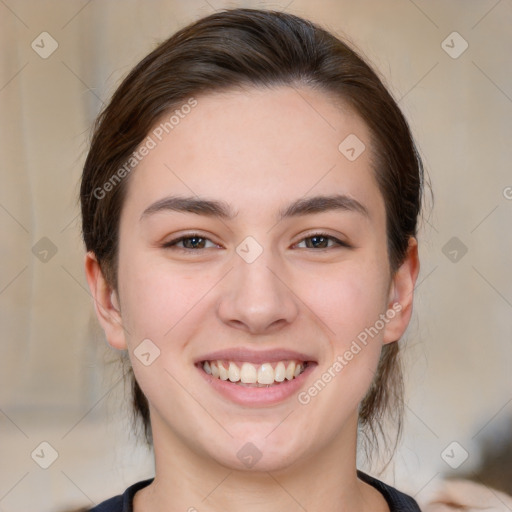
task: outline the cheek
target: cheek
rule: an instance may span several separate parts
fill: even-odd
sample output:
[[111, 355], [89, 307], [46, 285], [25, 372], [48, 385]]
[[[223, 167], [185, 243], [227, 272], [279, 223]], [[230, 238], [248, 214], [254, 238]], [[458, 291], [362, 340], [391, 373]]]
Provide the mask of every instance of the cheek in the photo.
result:
[[148, 263], [149, 258], [145, 258], [143, 253], [138, 257], [134, 256], [120, 259], [119, 278], [123, 310], [123, 322], [131, 340], [132, 347], [141, 336], [161, 340], [167, 339], [172, 335], [172, 331], [184, 320], [208, 289], [208, 278], [204, 278], [204, 273], [200, 273], [203, 277], [199, 279], [172, 270], [160, 263]]
[[[120, 290], [122, 301], [122, 314], [133, 370], [139, 384], [152, 403], [172, 403], [177, 407], [185, 407], [190, 397], [183, 390], [182, 386], [188, 389], [190, 376], [189, 368], [185, 366], [187, 344], [201, 326], [196, 316], [205, 314], [204, 309], [206, 302], [201, 300], [211, 286], [210, 280], [201, 272], [197, 273], [204, 277], [194, 279], [190, 275], [170, 270], [168, 263], [150, 263], [146, 254], [142, 253], [126, 255], [119, 267], [119, 282], [124, 284]], [[139, 357], [141, 353], [150, 353], [149, 362]], [[151, 340], [150, 345], [142, 345], [142, 340]]]
[[374, 324], [386, 307], [387, 301], [387, 289], [389, 284], [382, 264], [378, 264], [376, 259], [366, 260], [361, 259], [348, 262], [325, 270], [321, 273], [304, 272], [301, 276], [297, 276], [295, 281], [300, 288], [298, 292], [310, 309], [314, 311], [323, 321], [335, 348], [342, 349], [350, 340], [354, 339], [363, 331]]
[[[305, 414], [314, 411], [311, 417], [317, 418], [319, 422], [328, 417], [328, 426], [324, 423], [322, 427], [326, 441], [336, 436], [339, 428], [357, 408], [371, 385], [380, 358], [383, 333], [381, 315], [385, 313], [386, 297], [386, 282], [377, 266], [372, 270], [367, 266], [347, 265], [346, 271], [338, 273], [335, 278], [323, 280], [317, 288], [309, 287], [308, 304], [323, 321], [329, 341], [329, 349], [316, 377], [309, 387], [301, 391], [298, 398]], [[315, 423], [315, 418], [308, 421]]]
[[347, 411], [353, 410], [365, 395], [371, 383], [380, 358], [385, 323], [380, 317], [386, 310], [389, 281], [385, 257], [378, 252], [367, 258], [354, 259], [339, 267], [337, 272], [327, 271], [325, 275], [317, 274], [313, 277], [303, 278], [300, 293], [307, 298], [307, 304], [323, 321], [330, 346], [320, 373], [313, 388], [306, 389], [299, 402], [305, 404], [316, 400], [316, 407], [330, 409], [335, 424], [343, 419]]

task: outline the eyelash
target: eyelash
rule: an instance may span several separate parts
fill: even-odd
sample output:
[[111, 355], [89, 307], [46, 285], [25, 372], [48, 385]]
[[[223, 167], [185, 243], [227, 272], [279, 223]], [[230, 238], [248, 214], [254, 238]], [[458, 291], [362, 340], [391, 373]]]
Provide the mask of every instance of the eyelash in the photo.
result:
[[[175, 239], [169, 241], [162, 245], [162, 248], [178, 250], [184, 252], [197, 252], [205, 249], [192, 249], [181, 247], [177, 247], [177, 244], [185, 240], [194, 238], [198, 238], [204, 240], [211, 241], [211, 240], [197, 233], [191, 233], [191, 234], [184, 236], [179, 237]], [[342, 241], [335, 237], [326, 233], [319, 232], [310, 234], [302, 239], [298, 243], [304, 242], [302, 241], [316, 237], [328, 239], [334, 241], [338, 247], [352, 248], [352, 246], [347, 243]], [[331, 246], [326, 248], [316, 249], [318, 251], [323, 251], [334, 248], [336, 246]], [[311, 249], [315, 248], [308, 248]]]

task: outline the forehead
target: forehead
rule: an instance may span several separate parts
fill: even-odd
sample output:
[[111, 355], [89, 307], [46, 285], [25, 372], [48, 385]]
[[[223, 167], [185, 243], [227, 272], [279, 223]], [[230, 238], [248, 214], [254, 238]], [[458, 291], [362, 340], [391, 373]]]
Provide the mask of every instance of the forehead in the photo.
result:
[[283, 86], [274, 88], [252, 88], [244, 90], [233, 90], [194, 97], [194, 103], [184, 101], [183, 105], [196, 105], [182, 109], [178, 106], [163, 116], [148, 133], [152, 148], [140, 161], [131, 175], [126, 200], [141, 213], [152, 202], [171, 194], [196, 195], [223, 198], [243, 215], [243, 210], [278, 207], [289, 200], [308, 195], [340, 193], [351, 195], [377, 212], [383, 205], [374, 177], [371, 159], [370, 133], [363, 120], [340, 101], [325, 93], [302, 87]]

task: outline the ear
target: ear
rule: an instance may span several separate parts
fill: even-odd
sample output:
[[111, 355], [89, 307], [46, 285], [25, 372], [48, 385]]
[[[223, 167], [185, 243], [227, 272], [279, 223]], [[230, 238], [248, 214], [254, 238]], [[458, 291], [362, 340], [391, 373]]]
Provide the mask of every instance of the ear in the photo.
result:
[[116, 349], [123, 350], [127, 348], [124, 329], [118, 300], [116, 292], [109, 286], [102, 272], [99, 264], [93, 252], [89, 251], [85, 257], [85, 272], [88, 283], [94, 302], [95, 309], [97, 317], [105, 333], [108, 343]]
[[383, 344], [394, 342], [400, 339], [404, 333], [409, 323], [412, 313], [414, 289], [419, 272], [420, 266], [418, 254], [418, 246], [416, 238], [410, 237], [406, 256], [403, 262], [392, 278], [389, 294], [387, 315], [390, 319], [385, 327]]

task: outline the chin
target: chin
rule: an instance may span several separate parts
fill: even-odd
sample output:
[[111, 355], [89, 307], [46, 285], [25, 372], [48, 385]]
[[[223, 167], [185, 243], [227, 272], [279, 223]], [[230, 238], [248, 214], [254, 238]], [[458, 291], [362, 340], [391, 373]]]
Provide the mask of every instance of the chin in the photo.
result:
[[266, 429], [264, 435], [260, 432], [252, 434], [247, 432], [242, 436], [237, 436], [229, 441], [229, 446], [219, 447], [226, 456], [219, 460], [219, 452], [210, 454], [218, 463], [232, 470], [258, 472], [275, 472], [285, 470], [307, 457], [307, 441], [302, 443], [299, 433], [294, 434], [287, 431], [283, 435], [272, 438], [273, 434], [268, 434], [273, 429]]
[[268, 453], [266, 450], [260, 451], [248, 441], [237, 453], [235, 457], [228, 457], [222, 460], [218, 460], [218, 453], [217, 456], [217, 462], [223, 466], [231, 470], [241, 471], [255, 473], [277, 472], [286, 470], [295, 464], [299, 458], [297, 454], [283, 453]]

